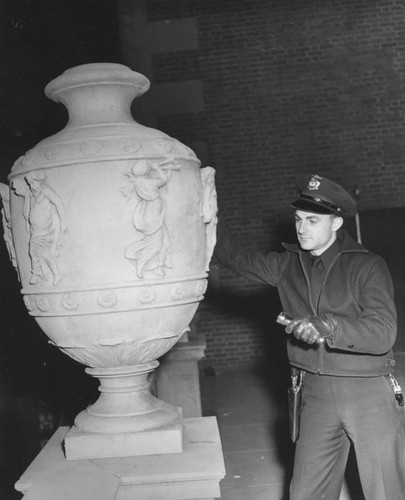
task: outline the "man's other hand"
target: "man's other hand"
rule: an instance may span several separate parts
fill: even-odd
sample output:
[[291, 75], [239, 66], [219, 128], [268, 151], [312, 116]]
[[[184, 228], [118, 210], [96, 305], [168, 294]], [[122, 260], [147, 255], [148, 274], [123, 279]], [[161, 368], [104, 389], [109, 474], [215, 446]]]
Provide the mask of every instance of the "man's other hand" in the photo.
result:
[[323, 342], [325, 338], [329, 338], [334, 334], [335, 324], [331, 316], [332, 315], [322, 315], [318, 316], [310, 316], [292, 320], [286, 327], [285, 331], [289, 334], [293, 333], [296, 338], [309, 344], [313, 344], [317, 342]]

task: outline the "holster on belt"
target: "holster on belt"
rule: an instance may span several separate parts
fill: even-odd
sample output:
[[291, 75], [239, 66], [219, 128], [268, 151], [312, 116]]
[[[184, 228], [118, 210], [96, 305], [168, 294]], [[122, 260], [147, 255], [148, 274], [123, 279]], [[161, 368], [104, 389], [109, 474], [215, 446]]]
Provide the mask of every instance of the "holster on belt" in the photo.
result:
[[292, 384], [290, 388], [288, 388], [288, 402], [289, 414], [290, 434], [292, 442], [295, 443], [299, 437], [300, 427], [300, 421], [302, 398], [302, 388], [303, 380], [305, 375], [305, 371], [292, 367], [291, 372], [291, 380]]

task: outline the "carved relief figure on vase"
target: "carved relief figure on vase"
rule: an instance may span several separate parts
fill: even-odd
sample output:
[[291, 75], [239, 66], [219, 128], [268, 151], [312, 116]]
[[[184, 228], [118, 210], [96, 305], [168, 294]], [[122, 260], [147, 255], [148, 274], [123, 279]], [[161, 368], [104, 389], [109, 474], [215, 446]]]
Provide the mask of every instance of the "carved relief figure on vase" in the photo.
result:
[[138, 278], [144, 278], [145, 272], [152, 272], [159, 276], [165, 276], [165, 268], [171, 268], [171, 250], [168, 231], [165, 222], [165, 206], [161, 194], [161, 190], [169, 181], [173, 170], [179, 170], [178, 166], [174, 165], [174, 160], [168, 160], [151, 163], [145, 160], [141, 160], [134, 163], [130, 172], [126, 174], [128, 178], [127, 185], [121, 188], [122, 195], [129, 198], [134, 195], [138, 198], [132, 216], [132, 222], [139, 238], [126, 248], [125, 257], [135, 265]]
[[210, 262], [216, 242], [216, 228], [218, 220], [217, 217], [218, 208], [217, 199], [217, 195], [215, 185], [215, 169], [209, 166], [204, 168], [200, 171], [203, 187], [203, 191], [201, 209], [203, 220], [206, 225], [206, 269], [208, 272]]
[[30, 201], [31, 193], [28, 185], [24, 178], [25, 177], [17, 177], [13, 179], [11, 184], [12, 188], [18, 196], [20, 196], [24, 198], [23, 208], [22, 212], [25, 222], [25, 228], [28, 234], [30, 233], [29, 221]]
[[10, 196], [9, 187], [1, 182], [0, 184], [0, 197], [3, 203], [3, 207], [1, 211], [2, 215], [3, 230], [4, 232], [3, 236], [5, 241], [9, 256], [13, 266], [17, 272], [18, 278], [20, 281], [19, 270], [18, 272], [17, 262], [12, 233], [11, 213], [10, 206]]
[[17, 195], [24, 196], [24, 204], [23, 213], [28, 222], [30, 238], [29, 243], [29, 252], [31, 260], [31, 273], [30, 284], [37, 284], [40, 278], [45, 281], [52, 279], [53, 285], [59, 284], [61, 278], [57, 263], [61, 245], [61, 240], [66, 228], [64, 205], [60, 197], [47, 183], [46, 173], [42, 170], [29, 172], [25, 177], [25, 179], [30, 191], [25, 190], [21, 183], [12, 182]]

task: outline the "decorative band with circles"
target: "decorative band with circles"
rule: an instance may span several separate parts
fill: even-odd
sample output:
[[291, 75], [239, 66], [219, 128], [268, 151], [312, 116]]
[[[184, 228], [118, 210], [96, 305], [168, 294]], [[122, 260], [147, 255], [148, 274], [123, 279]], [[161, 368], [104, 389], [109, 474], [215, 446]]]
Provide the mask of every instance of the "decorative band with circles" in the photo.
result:
[[193, 278], [167, 282], [163, 281], [151, 284], [110, 286], [106, 288], [95, 288], [46, 293], [24, 294], [24, 302], [30, 315], [37, 317], [83, 315], [131, 311], [160, 308], [175, 306], [197, 302], [202, 300], [207, 287], [207, 279]]
[[41, 169], [72, 164], [78, 164], [97, 161], [105, 161], [144, 158], [163, 158], [168, 157], [180, 159], [190, 162], [200, 163], [195, 154], [189, 147], [170, 137], [164, 137], [152, 139], [130, 135], [108, 135], [85, 140], [69, 141], [57, 143], [47, 146], [38, 146], [28, 151], [14, 163], [10, 177], [27, 172], [31, 169], [41, 167]]

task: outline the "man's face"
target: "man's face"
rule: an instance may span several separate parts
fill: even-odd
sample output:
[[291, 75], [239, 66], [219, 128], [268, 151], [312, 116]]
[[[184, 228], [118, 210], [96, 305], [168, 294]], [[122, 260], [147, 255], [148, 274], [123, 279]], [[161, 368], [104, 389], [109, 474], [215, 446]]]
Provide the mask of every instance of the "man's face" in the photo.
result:
[[329, 214], [319, 214], [298, 210], [295, 213], [295, 224], [297, 235], [300, 245], [303, 250], [307, 250], [316, 255], [320, 255], [324, 251], [336, 240], [336, 232], [341, 226], [343, 222], [342, 218]]

